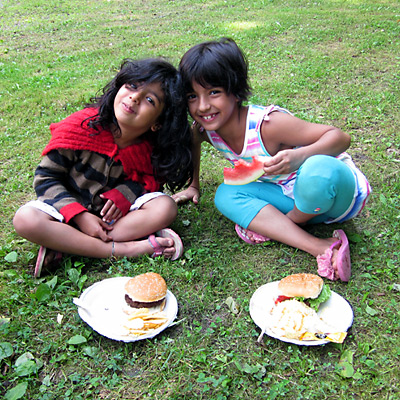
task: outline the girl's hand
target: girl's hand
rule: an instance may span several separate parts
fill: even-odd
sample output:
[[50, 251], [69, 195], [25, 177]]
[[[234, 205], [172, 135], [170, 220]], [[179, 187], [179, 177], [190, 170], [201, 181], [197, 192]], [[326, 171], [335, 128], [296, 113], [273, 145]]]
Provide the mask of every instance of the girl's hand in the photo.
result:
[[267, 158], [264, 163], [264, 170], [266, 174], [271, 175], [287, 174], [297, 170], [301, 165], [304, 161], [304, 158], [298, 150], [300, 149], [288, 149], [279, 151], [275, 156]]
[[114, 228], [109, 225], [101, 219], [95, 215], [89, 212], [85, 211], [75, 216], [73, 220], [81, 231], [86, 234], [90, 236], [99, 238], [105, 242], [111, 241], [112, 237], [107, 234]]
[[[103, 221], [109, 224], [111, 223], [115, 223], [116, 221], [122, 217], [122, 213], [120, 209], [117, 207], [113, 201], [108, 199], [100, 212], [100, 214], [102, 217]], [[103, 195], [100, 195], [101, 198], [104, 199]]]
[[194, 204], [198, 204], [199, 198], [199, 189], [195, 187], [190, 186], [190, 187], [184, 190], [173, 195], [172, 198], [174, 199], [177, 204], [186, 202], [192, 200]]

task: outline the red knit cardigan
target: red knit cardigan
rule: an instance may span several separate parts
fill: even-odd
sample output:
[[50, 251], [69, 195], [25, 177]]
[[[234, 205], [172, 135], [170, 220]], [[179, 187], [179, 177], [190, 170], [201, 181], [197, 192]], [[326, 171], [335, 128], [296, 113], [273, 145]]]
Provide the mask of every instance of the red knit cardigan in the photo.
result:
[[152, 146], [147, 140], [134, 144], [122, 149], [118, 148], [113, 136], [109, 130], [103, 130], [98, 131], [92, 128], [88, 127], [88, 118], [92, 118], [96, 116], [98, 112], [97, 108], [86, 108], [72, 114], [60, 122], [51, 124], [50, 127], [52, 137], [50, 141], [43, 151], [42, 156], [53, 150], [61, 148], [73, 150], [86, 150], [100, 153], [121, 162], [127, 179], [141, 183], [147, 192], [153, 192], [161, 189], [161, 185], [155, 176], [151, 161]]

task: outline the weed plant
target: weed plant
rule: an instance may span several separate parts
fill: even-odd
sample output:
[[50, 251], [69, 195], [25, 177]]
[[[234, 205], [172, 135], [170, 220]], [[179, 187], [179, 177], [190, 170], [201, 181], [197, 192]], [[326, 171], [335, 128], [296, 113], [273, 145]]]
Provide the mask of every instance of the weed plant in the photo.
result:
[[[0, 396], [6, 399], [211, 399], [399, 399], [399, 295], [400, 224], [399, 137], [400, 5], [397, 0], [239, 0], [109, 1], [0, 0], [0, 238]], [[313, 347], [293, 345], [265, 336], [262, 345], [256, 344], [260, 331], [249, 315], [249, 300], [259, 286], [296, 272], [316, 272], [316, 260], [307, 254], [274, 242], [251, 247], [236, 237], [233, 224], [216, 212], [212, 197], [221, 180], [224, 163], [211, 147], [204, 146], [202, 158], [202, 196], [199, 205], [182, 205], [173, 227], [182, 237], [186, 252], [178, 262], [149, 259], [95, 260], [69, 256], [55, 273], [36, 280], [31, 277], [38, 247], [16, 236], [11, 221], [17, 208], [34, 197], [32, 186], [33, 174], [49, 135], [48, 126], [84, 106], [113, 75], [124, 57], [164, 56], [177, 65], [182, 54], [195, 43], [224, 36], [233, 37], [248, 55], [254, 104], [280, 104], [306, 120], [336, 125], [352, 135], [351, 155], [369, 179], [374, 193], [361, 216], [342, 225], [351, 242], [353, 273], [350, 283], [330, 282], [330, 288], [348, 300], [354, 310], [354, 322], [344, 343]], [[115, 276], [131, 276], [148, 271], [161, 272], [179, 303], [177, 323], [153, 339], [128, 343], [113, 341], [94, 332], [79, 316], [72, 300], [93, 283]], [[308, 228], [316, 235], [327, 236], [340, 225]]]

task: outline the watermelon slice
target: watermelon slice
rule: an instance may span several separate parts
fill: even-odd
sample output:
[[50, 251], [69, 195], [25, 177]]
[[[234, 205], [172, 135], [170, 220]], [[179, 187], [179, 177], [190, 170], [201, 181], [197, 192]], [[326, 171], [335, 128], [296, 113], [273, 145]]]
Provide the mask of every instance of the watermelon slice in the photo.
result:
[[254, 156], [252, 158], [252, 162], [246, 162], [245, 160], [241, 159], [235, 162], [234, 163], [234, 168], [224, 168], [224, 183], [230, 185], [243, 185], [252, 182], [256, 180], [264, 174], [263, 165], [264, 165], [264, 161], [262, 157]]

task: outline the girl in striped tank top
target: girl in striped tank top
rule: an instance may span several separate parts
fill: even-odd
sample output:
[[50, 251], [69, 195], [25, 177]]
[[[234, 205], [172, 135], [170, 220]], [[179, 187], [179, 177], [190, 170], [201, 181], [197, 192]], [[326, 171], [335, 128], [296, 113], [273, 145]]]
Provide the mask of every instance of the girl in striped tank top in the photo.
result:
[[351, 273], [350, 253], [348, 240], [343, 230], [337, 230], [328, 238], [316, 238], [301, 227], [307, 223], [325, 223], [342, 222], [358, 215], [364, 206], [371, 191], [365, 176], [356, 168], [349, 155], [343, 152], [351, 145], [349, 135], [332, 126], [307, 122], [295, 117], [286, 110], [273, 105], [266, 107], [243, 105], [251, 93], [248, 78], [248, 66], [244, 55], [233, 40], [224, 38], [219, 41], [201, 43], [188, 50], [179, 64], [186, 91], [189, 111], [193, 119], [194, 148], [193, 152], [195, 167], [194, 178], [189, 188], [173, 196], [178, 203], [190, 200], [197, 204], [199, 197], [199, 174], [201, 142], [208, 142], [221, 152], [232, 163], [239, 159], [250, 160], [254, 155], [265, 157], [264, 174], [258, 181], [243, 185], [220, 184], [215, 196], [215, 203], [220, 212], [236, 224], [235, 230], [243, 240], [251, 244], [261, 243], [271, 239], [308, 252], [317, 258], [318, 272], [321, 276], [334, 280], [348, 281]]

